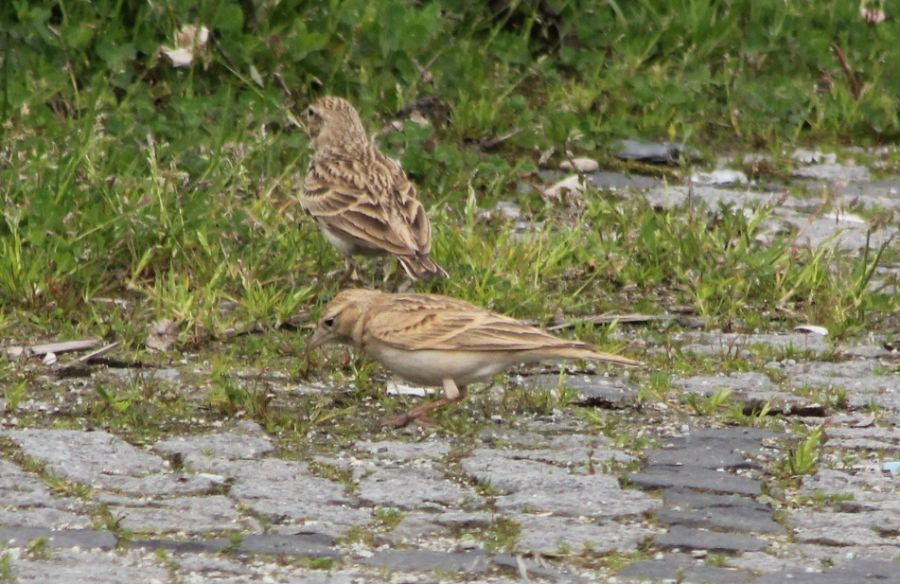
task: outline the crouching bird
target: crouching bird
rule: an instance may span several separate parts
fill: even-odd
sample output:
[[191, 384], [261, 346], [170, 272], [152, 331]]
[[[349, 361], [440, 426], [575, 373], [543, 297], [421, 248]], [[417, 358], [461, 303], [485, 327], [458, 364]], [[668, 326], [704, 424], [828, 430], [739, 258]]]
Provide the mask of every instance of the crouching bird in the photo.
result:
[[386, 418], [385, 423], [398, 427], [423, 419], [435, 409], [464, 398], [468, 384], [491, 379], [496, 374], [517, 364], [550, 360], [581, 359], [627, 365], [640, 365], [637, 361], [616, 355], [598, 352], [586, 343], [562, 339], [522, 322], [450, 297], [424, 294], [395, 294], [366, 289], [350, 289], [341, 292], [327, 305], [307, 346], [308, 352], [330, 341], [352, 345], [399, 376], [415, 384], [444, 387], [444, 397], [400, 415]]

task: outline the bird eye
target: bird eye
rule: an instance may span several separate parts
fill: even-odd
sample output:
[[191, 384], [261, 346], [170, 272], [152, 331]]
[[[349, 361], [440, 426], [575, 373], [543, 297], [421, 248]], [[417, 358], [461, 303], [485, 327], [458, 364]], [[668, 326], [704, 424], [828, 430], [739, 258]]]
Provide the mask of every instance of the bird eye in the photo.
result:
[[317, 113], [311, 106], [306, 109], [304, 113], [307, 118], [312, 118], [317, 116]]
[[322, 320], [323, 324], [326, 328], [331, 328], [334, 324], [334, 319], [333, 317]]

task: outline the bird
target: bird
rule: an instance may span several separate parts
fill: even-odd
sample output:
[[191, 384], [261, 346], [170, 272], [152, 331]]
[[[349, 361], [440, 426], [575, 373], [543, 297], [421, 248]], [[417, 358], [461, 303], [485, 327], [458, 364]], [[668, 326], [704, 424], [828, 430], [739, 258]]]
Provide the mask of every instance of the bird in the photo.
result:
[[328, 96], [316, 100], [303, 111], [302, 123], [310, 137], [314, 153], [310, 160], [299, 198], [300, 205], [317, 223], [323, 235], [345, 258], [345, 268], [352, 280], [358, 279], [352, 260], [353, 255], [394, 255], [411, 281], [434, 277], [448, 277], [447, 272], [430, 257], [432, 227], [414, 186], [398, 163], [382, 153], [375, 142], [369, 139], [359, 115], [351, 103], [340, 97]]
[[385, 423], [398, 428], [412, 422], [427, 421], [427, 415], [435, 409], [464, 399], [469, 384], [491, 379], [496, 374], [518, 364], [549, 360], [582, 359], [632, 366], [641, 364], [629, 358], [597, 351], [587, 343], [559, 338], [531, 325], [454, 298], [434, 294], [390, 293], [369, 289], [347, 289], [338, 293], [326, 306], [307, 345], [307, 353], [326, 343], [336, 343], [352, 345], [402, 378], [419, 385], [443, 387], [444, 397], [413, 409], [403, 415], [386, 418]]

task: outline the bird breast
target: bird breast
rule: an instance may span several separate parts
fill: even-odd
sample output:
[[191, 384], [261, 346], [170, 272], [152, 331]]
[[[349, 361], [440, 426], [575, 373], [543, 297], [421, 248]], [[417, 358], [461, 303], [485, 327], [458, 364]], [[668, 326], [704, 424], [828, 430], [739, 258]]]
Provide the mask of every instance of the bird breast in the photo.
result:
[[421, 385], [440, 386], [444, 379], [453, 379], [459, 386], [487, 380], [519, 361], [516, 357], [497, 352], [484, 351], [406, 350], [388, 346], [379, 343], [366, 346], [366, 353], [387, 368], [406, 380]]

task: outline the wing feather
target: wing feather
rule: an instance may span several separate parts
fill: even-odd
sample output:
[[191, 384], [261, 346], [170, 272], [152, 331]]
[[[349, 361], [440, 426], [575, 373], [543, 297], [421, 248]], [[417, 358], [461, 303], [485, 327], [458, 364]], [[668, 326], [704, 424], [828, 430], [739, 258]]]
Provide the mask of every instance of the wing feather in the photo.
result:
[[468, 303], [445, 297], [432, 295], [393, 295], [385, 298], [375, 309], [369, 311], [370, 317], [365, 326], [366, 336], [395, 348], [407, 350], [532, 351], [551, 349], [591, 349], [587, 344], [561, 339], [520, 321], [484, 310]]
[[429, 254], [431, 241], [431, 226], [421, 202], [416, 198], [416, 190], [397, 163], [381, 154], [374, 145], [369, 145], [363, 152], [352, 155], [333, 151], [317, 154], [311, 161], [304, 181], [300, 202], [306, 211], [329, 229], [354, 239], [362, 246], [386, 251], [396, 255]]

